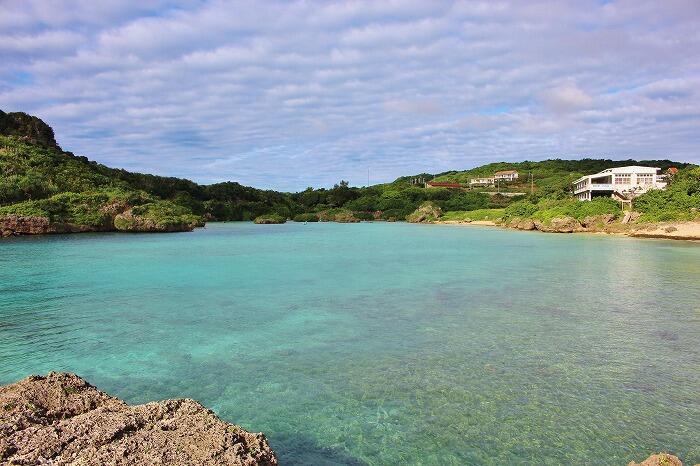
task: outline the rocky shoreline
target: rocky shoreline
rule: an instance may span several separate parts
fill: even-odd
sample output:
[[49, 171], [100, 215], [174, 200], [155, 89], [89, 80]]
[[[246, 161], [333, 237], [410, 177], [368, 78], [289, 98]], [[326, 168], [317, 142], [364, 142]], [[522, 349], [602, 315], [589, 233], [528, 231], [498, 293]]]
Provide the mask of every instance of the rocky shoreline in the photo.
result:
[[649, 238], [683, 240], [700, 241], [700, 222], [625, 223], [618, 221], [611, 215], [600, 215], [602, 216], [589, 217], [581, 221], [568, 217], [552, 219], [550, 223], [545, 223], [530, 219], [522, 219], [518, 218], [512, 219], [508, 222], [486, 221], [442, 221], [438, 220], [434, 223], [444, 224], [496, 226], [525, 231], [537, 231], [547, 233], [590, 233], [626, 236], [640, 238]]
[[160, 223], [154, 220], [137, 215], [129, 208], [123, 212], [117, 213], [102, 225], [82, 225], [70, 223], [54, 222], [45, 217], [31, 216], [9, 215], [0, 217], [0, 238], [16, 236], [62, 234], [94, 232], [118, 232], [151, 233], [184, 232], [193, 231], [195, 227], [204, 226], [203, 222], [188, 222]]
[[191, 399], [168, 400], [133, 406], [100, 391], [75, 374], [51, 372], [46, 376], [31, 376], [11, 385], [0, 387], [0, 464], [15, 465], [43, 464], [66, 465], [108, 464], [121, 466], [142, 465], [217, 465], [273, 466], [279, 464], [263, 433], [250, 433], [240, 427], [220, 420], [213, 412]]

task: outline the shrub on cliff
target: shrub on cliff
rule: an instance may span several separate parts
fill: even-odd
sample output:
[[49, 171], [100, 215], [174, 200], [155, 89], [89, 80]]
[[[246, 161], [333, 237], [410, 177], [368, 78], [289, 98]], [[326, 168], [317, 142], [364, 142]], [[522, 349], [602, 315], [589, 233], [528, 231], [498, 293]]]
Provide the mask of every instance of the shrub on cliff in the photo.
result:
[[54, 150], [61, 150], [56, 142], [52, 128], [36, 116], [32, 116], [22, 112], [14, 112], [6, 113], [0, 110], [0, 134], [16, 136], [32, 143]]
[[58, 194], [48, 198], [23, 202], [6, 206], [0, 208], [0, 217], [7, 215], [15, 215], [25, 217], [39, 217], [46, 218], [53, 223], [71, 224], [84, 227], [110, 229], [113, 217], [135, 204], [148, 202], [149, 197], [144, 193], [116, 191], [104, 191], [80, 193], [67, 192]]
[[318, 212], [319, 221], [326, 222], [353, 223], [360, 221], [354, 216], [353, 212], [346, 209], [339, 209], [329, 209], [322, 211]]
[[136, 206], [116, 216], [114, 220], [114, 226], [118, 231], [146, 232], [189, 231], [198, 226], [202, 226], [204, 222], [202, 218], [191, 213], [187, 208], [180, 206], [168, 201], [160, 201], [152, 202]]
[[255, 224], [282, 224], [286, 222], [285, 218], [279, 215], [275, 214], [269, 214], [265, 215], [262, 215], [255, 218], [254, 221]]

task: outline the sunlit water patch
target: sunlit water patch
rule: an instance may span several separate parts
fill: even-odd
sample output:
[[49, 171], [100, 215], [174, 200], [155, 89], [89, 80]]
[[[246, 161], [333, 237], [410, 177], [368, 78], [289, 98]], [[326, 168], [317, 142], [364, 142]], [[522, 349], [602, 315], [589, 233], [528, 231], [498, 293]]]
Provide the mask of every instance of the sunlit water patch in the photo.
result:
[[626, 464], [660, 450], [673, 451], [690, 464], [700, 461], [700, 248], [697, 244], [577, 235], [550, 235], [493, 229], [397, 224], [293, 224], [261, 226], [235, 223], [213, 224], [193, 233], [160, 235], [83, 235], [12, 239], [0, 241], [0, 384], [52, 370], [74, 371], [97, 386], [132, 403], [175, 397], [194, 397], [227, 420], [267, 434], [283, 464], [428, 465], [501, 464]]

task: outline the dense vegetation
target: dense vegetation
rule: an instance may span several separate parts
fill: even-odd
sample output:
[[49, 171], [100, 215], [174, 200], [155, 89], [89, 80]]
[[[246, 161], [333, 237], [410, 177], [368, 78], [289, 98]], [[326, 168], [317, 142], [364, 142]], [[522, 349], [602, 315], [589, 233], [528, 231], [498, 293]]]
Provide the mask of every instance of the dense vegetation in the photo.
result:
[[[686, 166], [673, 176], [666, 190], [651, 190], [633, 200], [633, 208], [642, 214], [639, 221], [644, 222], [651, 222], [681, 220], [692, 220], [700, 218], [700, 167], [692, 166]], [[569, 196], [562, 194], [551, 194], [544, 196], [533, 195], [510, 205], [504, 210], [503, 219], [508, 220], [514, 218], [528, 218], [541, 221], [545, 223], [556, 217], [570, 217], [581, 220], [589, 216], [611, 214], [617, 217], [621, 215], [621, 207], [619, 203], [610, 198], [596, 198], [589, 202], [580, 202]]]
[[191, 227], [204, 225], [201, 217], [192, 214], [190, 210], [185, 207], [175, 204], [169, 201], [159, 200], [153, 202], [137, 205], [124, 213], [116, 216], [114, 220], [114, 225], [118, 231], [180, 231], [189, 229]]
[[307, 189], [298, 193], [283, 193], [246, 187], [234, 182], [221, 183], [205, 186], [183, 179], [135, 173], [110, 168], [71, 153], [45, 147], [19, 137], [0, 135], [0, 207], [20, 203], [14, 210], [27, 212], [36, 205], [25, 202], [47, 199], [61, 193], [89, 193], [110, 196], [112, 192], [128, 193], [136, 202], [149, 202], [155, 199], [168, 200], [210, 220], [251, 220], [262, 215], [275, 214], [291, 219], [299, 214], [310, 213], [323, 220], [375, 219], [374, 211], [383, 219], [402, 220], [424, 201], [434, 201], [444, 210], [467, 210], [504, 206], [509, 202], [509, 198], [459, 190], [427, 189], [411, 184], [407, 178], [392, 183], [362, 188], [350, 187], [347, 182], [342, 181], [330, 189]]
[[571, 217], [581, 221], [587, 217], [608, 214], [612, 214], [617, 217], [621, 211], [620, 204], [611, 198], [596, 198], [589, 202], [581, 202], [573, 198], [561, 199], [544, 197], [534, 201], [529, 199], [515, 203], [508, 207], [504, 210], [503, 219], [508, 220], [512, 218], [529, 218], [547, 223], [554, 218]]
[[631, 165], [651, 166], [660, 168], [664, 171], [671, 167], [684, 168], [689, 164], [675, 162], [668, 160], [647, 160], [643, 161], [627, 160], [592, 159], [587, 158], [579, 160], [568, 160], [554, 159], [537, 162], [528, 161], [511, 163], [500, 162], [492, 163], [464, 171], [450, 171], [435, 176], [434, 181], [447, 181], [468, 184], [471, 178], [492, 176], [496, 171], [511, 170], [518, 170], [519, 178], [516, 182], [502, 183], [500, 189], [506, 191], [518, 191], [528, 193], [532, 190], [541, 195], [568, 193], [572, 182], [584, 175], [596, 173], [609, 168]]
[[[589, 203], [579, 203], [571, 198], [571, 181], [581, 176], [612, 167], [630, 164], [682, 168], [667, 191], [654, 191], [637, 198], [635, 206], [647, 221], [696, 218], [700, 200], [700, 168], [670, 161], [550, 160], [540, 162], [494, 163], [464, 171], [402, 177], [390, 183], [359, 188], [342, 181], [329, 189], [308, 188], [298, 193], [284, 193], [247, 187], [234, 182], [202, 185], [183, 179], [136, 173], [110, 168], [60, 149], [55, 140], [53, 131], [38, 118], [19, 113], [0, 113], [0, 216], [9, 214], [46, 217], [52, 221], [100, 226], [118, 209], [128, 208], [154, 222], [197, 223], [202, 220], [252, 220], [258, 218], [348, 222], [373, 219], [402, 220], [427, 201], [445, 213], [445, 219], [468, 218], [474, 220], [489, 219], [494, 216], [531, 218], [545, 221], [556, 216], [582, 217], [604, 213], [619, 214], [619, 205], [604, 199]], [[471, 177], [492, 176], [495, 171], [517, 169], [522, 177], [517, 181], [499, 186], [499, 190], [526, 193], [521, 196], [507, 197], [487, 188], [467, 189], [426, 188], [416, 180], [454, 181], [466, 184]]]
[[154, 200], [148, 196], [135, 193], [116, 190], [112, 191], [98, 191], [77, 193], [71, 192], [60, 193], [44, 199], [30, 200], [6, 206], [0, 207], [0, 216], [7, 215], [14, 215], [32, 217], [44, 217], [55, 223], [67, 223], [97, 227], [105, 226], [110, 218], [109, 206], [124, 205], [133, 205], [144, 204]]
[[254, 219], [254, 223], [259, 224], [282, 224], [286, 222], [286, 218], [280, 215], [276, 214], [268, 214], [259, 216]]
[[258, 190], [232, 182], [203, 186], [188, 180], [135, 173], [110, 168], [71, 153], [42, 147], [14, 136], [0, 136], [0, 206], [30, 200], [44, 199], [64, 192], [79, 193], [117, 190], [143, 193], [159, 199], [166, 199], [187, 208], [194, 214], [222, 220], [249, 220], [259, 215], [273, 211], [289, 217], [296, 212], [296, 206], [290, 195], [273, 191]]
[[635, 209], [643, 214], [640, 220], [651, 222], [674, 220], [692, 220], [700, 218], [700, 167], [695, 166], [682, 169], [674, 176], [666, 190], [655, 190], [644, 194], [634, 201]]
[[0, 110], [0, 135], [15, 136], [23, 140], [42, 147], [61, 150], [55, 140], [53, 129], [38, 118], [21, 112], [10, 113], [6, 113]]

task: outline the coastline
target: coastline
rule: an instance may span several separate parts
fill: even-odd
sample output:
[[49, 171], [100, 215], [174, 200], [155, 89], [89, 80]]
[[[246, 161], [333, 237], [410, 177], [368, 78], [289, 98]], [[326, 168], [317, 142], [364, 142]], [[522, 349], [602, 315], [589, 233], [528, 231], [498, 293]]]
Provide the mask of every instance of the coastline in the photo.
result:
[[[506, 223], [488, 220], [463, 221], [457, 220], [449, 220], [443, 221], [438, 220], [430, 222], [405, 222], [409, 223], [452, 226], [479, 226], [496, 227], [509, 230], [532, 231], [543, 233], [582, 233], [643, 239], [664, 239], [680, 241], [700, 242], [700, 221], [650, 223], [646, 224], [611, 224], [600, 227], [579, 227], [561, 231], [551, 228], [539, 229], [533, 221], [529, 227], [523, 228], [517, 224], [512, 226]], [[67, 235], [79, 233], [109, 233], [120, 232], [115, 229], [74, 229], [68, 228], [56, 231], [24, 231], [20, 233], [0, 235], [0, 240], [9, 237], [46, 236]], [[147, 233], [157, 233], [178, 231], [185, 232], [193, 231], [194, 227], [181, 230], [152, 231], [144, 230], [138, 232]], [[206, 224], [197, 226], [200, 228], [206, 228]]]
[[432, 222], [437, 225], [472, 226], [484, 226], [497, 227], [510, 230], [533, 231], [544, 233], [557, 233], [561, 234], [580, 233], [626, 237], [644, 239], [666, 239], [680, 241], [700, 242], [700, 221], [650, 223], [646, 224], [633, 224], [629, 225], [615, 224], [610, 228], [580, 228], [569, 231], [541, 230], [535, 227], [529, 228], [520, 228], [503, 223], [485, 220], [468, 222], [455, 220], [439, 221]]

